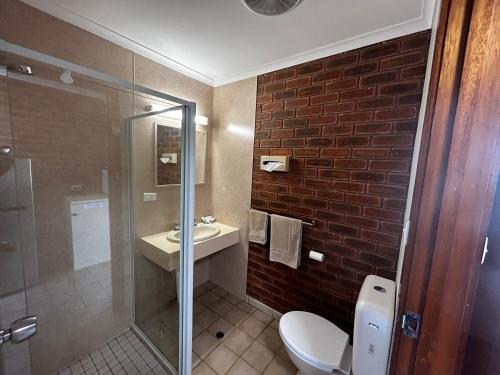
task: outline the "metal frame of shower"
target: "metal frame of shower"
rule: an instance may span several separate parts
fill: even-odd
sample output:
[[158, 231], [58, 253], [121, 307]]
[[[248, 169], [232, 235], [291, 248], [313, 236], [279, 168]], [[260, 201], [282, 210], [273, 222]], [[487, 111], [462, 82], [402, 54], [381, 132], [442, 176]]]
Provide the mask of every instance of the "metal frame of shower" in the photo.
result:
[[[180, 267], [180, 277], [182, 281], [180, 301], [181, 310], [179, 348], [180, 348], [179, 375], [191, 375], [192, 359], [192, 325], [193, 303], [193, 264], [194, 260], [193, 251], [193, 232], [195, 192], [195, 138], [196, 126], [195, 122], [196, 108], [196, 103], [192, 102], [143, 86], [98, 71], [20, 46], [8, 42], [0, 38], [0, 52], [5, 52], [31, 59], [95, 79], [120, 88], [148, 95], [179, 104], [182, 110], [182, 153], [181, 176], [181, 220], [181, 246]], [[130, 206], [129, 211], [130, 229], [130, 247], [131, 267], [133, 267], [133, 256], [132, 247], [135, 242], [132, 211]], [[139, 115], [141, 117], [167, 112], [173, 108]], [[9, 76], [9, 70], [5, 67], [0, 67], [0, 76]], [[132, 301], [135, 305], [134, 280], [131, 278]], [[133, 329], [142, 331], [136, 326], [132, 307], [131, 314]], [[129, 175], [129, 199], [133, 191]], [[157, 354], [161, 354], [148, 339], [147, 341]], [[133, 119], [139, 116], [135, 116], [129, 119], [129, 124]], [[133, 200], [128, 199], [131, 205]], [[130, 143], [130, 130], [128, 135]], [[129, 159], [131, 153], [129, 149]]]

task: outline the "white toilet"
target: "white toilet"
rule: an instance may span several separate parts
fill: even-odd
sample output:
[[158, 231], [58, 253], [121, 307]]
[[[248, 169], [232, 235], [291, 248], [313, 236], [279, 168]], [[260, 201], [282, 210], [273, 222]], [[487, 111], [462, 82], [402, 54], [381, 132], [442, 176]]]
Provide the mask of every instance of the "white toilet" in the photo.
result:
[[298, 375], [346, 374], [361, 375], [385, 375], [387, 371], [393, 326], [395, 297], [395, 282], [390, 280], [373, 275], [368, 275], [364, 281], [357, 302], [355, 312], [353, 346], [349, 345], [349, 335], [327, 320], [317, 315], [301, 311], [294, 311], [284, 314], [279, 323], [279, 332], [291, 360], [299, 370]]

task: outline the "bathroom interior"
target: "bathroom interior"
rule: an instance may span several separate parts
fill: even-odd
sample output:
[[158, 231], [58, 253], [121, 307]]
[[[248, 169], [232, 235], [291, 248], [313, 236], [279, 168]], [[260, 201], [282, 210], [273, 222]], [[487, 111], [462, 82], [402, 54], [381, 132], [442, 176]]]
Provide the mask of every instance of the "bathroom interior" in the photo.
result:
[[[498, 55], [498, 0], [417, 0], [333, 1], [325, 0], [149, 1], [0, 0], [0, 375], [99, 374], [264, 375], [364, 374], [471, 374], [500, 372], [500, 340], [486, 328], [486, 322], [500, 327], [490, 309], [500, 312], [500, 294], [490, 288], [500, 277], [496, 230], [500, 214], [500, 193], [495, 193], [499, 160], [494, 155], [499, 104], [475, 108], [477, 101], [467, 102], [468, 85], [497, 76], [493, 62]], [[471, 230], [460, 230], [462, 211], [445, 209], [460, 185], [471, 186], [476, 202], [466, 215], [481, 224]], [[483, 134], [483, 155], [468, 154], [467, 134]], [[465, 133], [459, 113], [477, 113], [477, 118]], [[460, 82], [472, 69], [476, 61], [484, 75]], [[465, 235], [476, 236], [465, 254], [457, 244], [468, 244]], [[445, 219], [458, 226], [453, 237]], [[466, 276], [458, 267], [473, 264]], [[452, 297], [464, 303], [452, 310]], [[494, 102], [492, 91], [481, 100]]]

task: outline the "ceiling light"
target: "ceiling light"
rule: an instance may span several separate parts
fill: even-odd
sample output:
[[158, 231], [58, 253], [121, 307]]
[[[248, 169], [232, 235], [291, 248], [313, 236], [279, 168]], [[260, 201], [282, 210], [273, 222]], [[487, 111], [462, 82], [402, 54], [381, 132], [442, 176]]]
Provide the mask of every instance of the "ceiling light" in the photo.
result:
[[242, 0], [245, 5], [252, 11], [260, 15], [270, 16], [274, 16], [283, 14], [290, 11], [299, 5], [302, 0]]

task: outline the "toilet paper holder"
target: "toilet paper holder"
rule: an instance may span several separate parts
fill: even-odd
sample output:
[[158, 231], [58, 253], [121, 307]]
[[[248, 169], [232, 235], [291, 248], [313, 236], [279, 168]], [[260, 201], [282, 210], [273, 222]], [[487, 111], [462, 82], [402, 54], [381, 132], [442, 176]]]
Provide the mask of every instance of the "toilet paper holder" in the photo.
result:
[[318, 262], [323, 262], [325, 259], [325, 254], [312, 250], [310, 250], [309, 254], [309, 258], [313, 260], [320, 261]]

